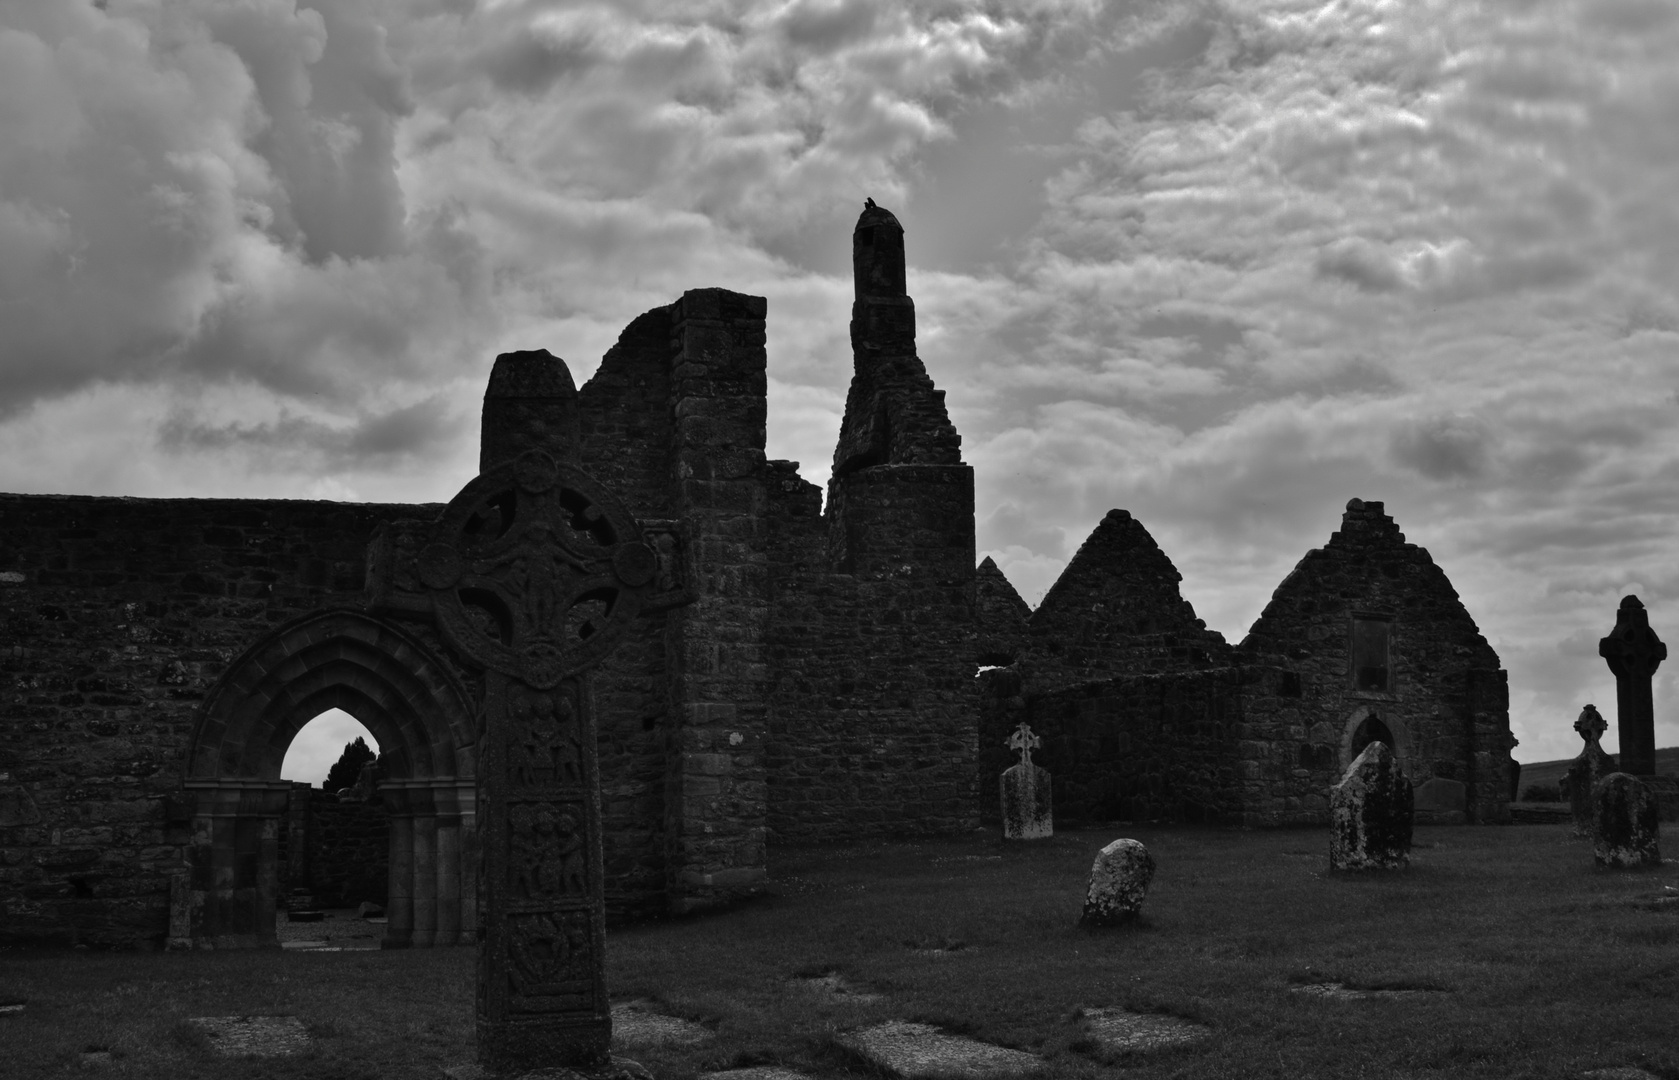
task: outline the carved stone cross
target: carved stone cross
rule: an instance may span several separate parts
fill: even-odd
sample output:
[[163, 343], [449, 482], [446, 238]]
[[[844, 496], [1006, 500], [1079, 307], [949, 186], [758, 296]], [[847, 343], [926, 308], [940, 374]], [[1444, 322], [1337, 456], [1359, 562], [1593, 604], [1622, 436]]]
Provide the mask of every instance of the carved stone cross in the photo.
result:
[[449, 503], [417, 561], [418, 576], [430, 594], [438, 628], [454, 650], [486, 673], [478, 767], [484, 935], [480, 944], [477, 1017], [480, 1064], [495, 1072], [513, 1074], [554, 1066], [596, 1071], [610, 1068], [611, 1021], [604, 977], [604, 903], [600, 796], [594, 710], [586, 673], [614, 648], [631, 622], [653, 597], [659, 561], [626, 507], [576, 465], [575, 387], [562, 362], [542, 352], [500, 356], [486, 395], [486, 449], [480, 473]]
[[1021, 765], [1030, 767], [1032, 763], [1030, 753], [1041, 745], [1041, 738], [1033, 733], [1025, 721], [1021, 721], [1016, 729], [1007, 740], [1007, 745], [1010, 749], [1017, 750], [1021, 756]]
[[1619, 771], [1639, 776], [1654, 775], [1655, 769], [1652, 681], [1653, 674], [1667, 655], [1667, 649], [1649, 625], [1648, 613], [1636, 596], [1628, 595], [1621, 600], [1614, 630], [1599, 642], [1599, 655], [1605, 659], [1617, 680], [1617, 727], [1620, 743]]
[[1596, 747], [1607, 729], [1607, 723], [1593, 704], [1587, 703], [1573, 726], [1588, 747]]

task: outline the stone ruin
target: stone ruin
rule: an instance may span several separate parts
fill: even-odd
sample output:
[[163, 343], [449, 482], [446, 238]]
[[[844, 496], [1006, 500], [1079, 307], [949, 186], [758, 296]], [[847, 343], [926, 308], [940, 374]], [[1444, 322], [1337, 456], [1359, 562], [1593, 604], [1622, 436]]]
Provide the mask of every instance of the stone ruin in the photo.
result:
[[[647, 588], [669, 600], [643, 611], [591, 675], [601, 796], [601, 892], [608, 921], [722, 905], [758, 889], [766, 876], [765, 843], [963, 832], [998, 819], [1007, 737], [1024, 722], [1043, 740], [1036, 762], [1055, 776], [1055, 814], [1064, 821], [1129, 819], [1279, 825], [1329, 822], [1328, 790], [1370, 742], [1386, 742], [1414, 783], [1418, 821], [1507, 821], [1510, 750], [1505, 672], [1440, 570], [1375, 503], [1354, 499], [1325, 547], [1307, 553], [1239, 645], [1204, 627], [1178, 591], [1179, 574], [1142, 525], [1123, 510], [1108, 513], [1034, 611], [989, 559], [975, 568], [974, 480], [939, 392], [918, 356], [901, 225], [886, 209], [868, 207], [853, 232], [852, 379], [826, 496], [788, 461], [766, 460], [766, 300], [721, 289], [697, 289], [632, 321], [575, 398], [577, 465], [622, 502], [651, 552]], [[288, 882], [278, 849], [294, 797], [278, 770], [297, 730], [330, 707], [351, 712], [380, 742], [386, 773], [377, 793], [388, 818], [386, 947], [460, 944], [478, 939], [484, 673], [449, 643], [469, 634], [506, 645], [518, 621], [492, 588], [466, 584], [440, 609], [445, 567], [425, 558], [448, 507], [292, 500], [106, 498], [5, 494], [0, 508], [0, 941], [105, 946], [273, 946], [275, 912]], [[553, 401], [501, 400], [491, 379], [481, 461], [494, 464]], [[515, 515], [517, 496], [489, 499], [457, 525], [489, 537]]]

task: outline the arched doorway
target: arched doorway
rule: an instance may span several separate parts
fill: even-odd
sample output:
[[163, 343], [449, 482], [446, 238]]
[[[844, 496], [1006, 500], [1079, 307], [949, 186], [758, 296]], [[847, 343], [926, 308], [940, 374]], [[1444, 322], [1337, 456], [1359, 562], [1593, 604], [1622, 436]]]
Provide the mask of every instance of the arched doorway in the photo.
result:
[[1398, 717], [1386, 714], [1369, 705], [1354, 710], [1344, 723], [1339, 756], [1340, 767], [1343, 775], [1354, 759], [1373, 742], [1385, 742], [1398, 761], [1402, 771], [1409, 775], [1409, 741], [1407, 729]]
[[392, 812], [385, 948], [472, 942], [476, 928], [475, 712], [464, 689], [421, 643], [402, 630], [358, 611], [328, 610], [304, 616], [274, 630], [239, 656], [208, 694], [191, 742], [183, 786], [193, 806], [188, 872], [171, 926], [172, 940], [184, 934], [195, 947], [220, 948], [277, 945], [274, 922], [278, 906], [277, 835], [290, 784], [279, 776], [286, 749], [302, 726], [331, 707], [350, 712], [375, 735], [389, 767], [380, 789]]

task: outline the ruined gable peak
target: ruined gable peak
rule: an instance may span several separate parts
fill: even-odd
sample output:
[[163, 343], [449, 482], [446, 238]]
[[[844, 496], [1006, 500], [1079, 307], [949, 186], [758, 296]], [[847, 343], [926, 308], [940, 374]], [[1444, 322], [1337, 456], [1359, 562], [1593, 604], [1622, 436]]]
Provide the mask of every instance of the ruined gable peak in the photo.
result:
[[999, 612], [1012, 612], [1023, 620], [1030, 617], [1031, 609], [991, 557], [987, 556], [976, 569], [975, 582], [979, 605], [985, 609], [995, 608]]
[[1340, 529], [1330, 537], [1330, 547], [1356, 545], [1385, 544], [1402, 545], [1406, 539], [1394, 519], [1384, 513], [1384, 502], [1352, 498], [1346, 505]]
[[976, 661], [983, 665], [1006, 665], [1014, 662], [1026, 647], [1031, 608], [1020, 596], [1001, 569], [988, 555], [975, 571]]
[[1110, 510], [1074, 555], [1033, 616], [1034, 622], [1059, 609], [1091, 610], [1098, 607], [1116, 615], [1119, 607], [1129, 607], [1140, 601], [1151, 605], [1158, 600], [1168, 600], [1174, 605], [1183, 603], [1177, 585], [1182, 576], [1142, 524], [1123, 509]]

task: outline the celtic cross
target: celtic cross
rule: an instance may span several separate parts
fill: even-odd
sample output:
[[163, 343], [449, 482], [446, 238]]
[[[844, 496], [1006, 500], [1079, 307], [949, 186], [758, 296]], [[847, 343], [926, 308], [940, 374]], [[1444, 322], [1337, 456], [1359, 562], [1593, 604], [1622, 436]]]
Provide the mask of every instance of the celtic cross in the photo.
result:
[[1620, 603], [1614, 629], [1599, 642], [1599, 655], [1605, 659], [1617, 681], [1617, 727], [1621, 746], [1619, 770], [1635, 775], [1652, 775], [1655, 769], [1652, 680], [1654, 672], [1667, 655], [1667, 649], [1650, 626], [1647, 611], [1636, 596], [1628, 595]]
[[486, 393], [481, 470], [444, 509], [416, 561], [417, 577], [428, 592], [438, 631], [454, 650], [485, 673], [477, 766], [482, 880], [477, 1015], [479, 1062], [492, 1073], [513, 1074], [558, 1067], [611, 1076], [611, 1021], [604, 977], [604, 890], [600, 794], [594, 708], [587, 673], [619, 643], [638, 614], [684, 602], [656, 591], [661, 562], [635, 519], [618, 499], [578, 466], [577, 390], [563, 362], [541, 351], [498, 356]]
[[1021, 758], [1020, 765], [1028, 767], [1032, 765], [1030, 753], [1041, 745], [1041, 738], [1033, 733], [1025, 721], [1021, 721], [1016, 729], [1007, 740], [1007, 747], [1019, 751]]

